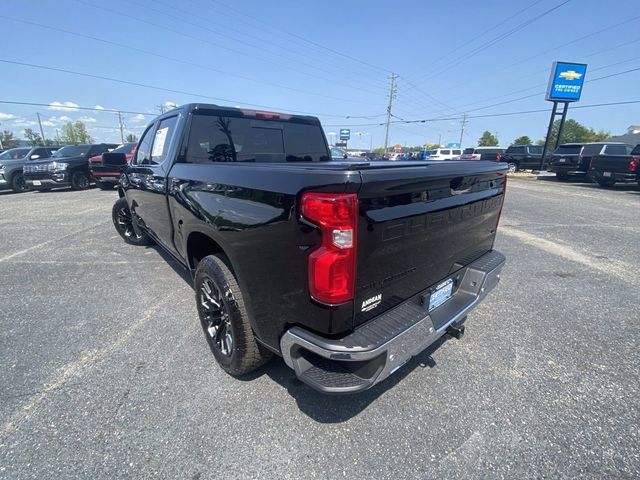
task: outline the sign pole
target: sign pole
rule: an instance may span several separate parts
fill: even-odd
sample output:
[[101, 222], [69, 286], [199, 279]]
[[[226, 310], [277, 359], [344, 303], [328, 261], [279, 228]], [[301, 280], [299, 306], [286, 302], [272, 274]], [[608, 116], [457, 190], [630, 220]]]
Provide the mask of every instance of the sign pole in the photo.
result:
[[558, 134], [555, 143], [554, 150], [558, 148], [563, 131], [566, 118], [568, 110], [569, 102], [564, 102], [564, 106], [562, 114], [558, 131]]
[[544, 145], [540, 164], [539, 171], [542, 171], [544, 167], [544, 163], [546, 155], [548, 148], [549, 141], [552, 130], [555, 117], [557, 113], [557, 109], [558, 103], [554, 101], [547, 132]]

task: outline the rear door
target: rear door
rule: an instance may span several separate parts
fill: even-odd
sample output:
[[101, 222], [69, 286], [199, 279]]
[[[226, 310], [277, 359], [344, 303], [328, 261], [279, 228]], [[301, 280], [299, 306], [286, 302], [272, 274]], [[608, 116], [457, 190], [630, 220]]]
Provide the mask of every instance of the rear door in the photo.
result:
[[[505, 165], [496, 163], [459, 162], [432, 162], [424, 166], [361, 169], [363, 183], [359, 193], [360, 223], [358, 231], [358, 249], [355, 312], [355, 325], [360, 324], [434, 284], [454, 277], [457, 271], [492, 249], [500, 210], [503, 202], [505, 182]], [[372, 297], [382, 299], [378, 307], [369, 310]]]
[[166, 177], [175, 148], [174, 140], [178, 119], [178, 113], [162, 118], [155, 124], [149, 127], [142, 137], [135, 155], [127, 172], [128, 185], [127, 196], [130, 207], [142, 225], [146, 228], [168, 248], [176, 254], [172, 238], [173, 229], [171, 223], [166, 195], [167, 191]]

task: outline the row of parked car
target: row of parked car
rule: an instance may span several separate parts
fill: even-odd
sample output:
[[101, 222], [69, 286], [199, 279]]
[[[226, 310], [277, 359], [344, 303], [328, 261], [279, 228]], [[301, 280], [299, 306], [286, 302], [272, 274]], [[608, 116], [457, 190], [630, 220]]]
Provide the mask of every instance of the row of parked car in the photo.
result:
[[75, 190], [85, 190], [94, 182], [99, 188], [106, 190], [114, 188], [120, 175], [120, 171], [106, 165], [104, 161], [109, 155], [123, 153], [130, 159], [137, 143], [125, 143], [121, 145], [107, 143], [93, 144], [70, 145], [62, 147], [22, 147], [10, 149], [0, 154], [0, 190], [11, 189], [18, 193], [31, 189], [46, 191], [59, 187], [70, 187]]
[[[588, 177], [602, 186], [608, 187], [616, 183], [640, 183], [639, 169], [640, 155], [640, 145], [635, 146], [619, 142], [594, 142], [590, 143], [570, 143], [562, 144], [545, 159], [542, 168], [554, 173], [561, 180], [567, 180], [571, 177], [576, 176]], [[506, 149], [498, 147], [478, 147], [466, 148], [462, 151], [454, 149], [439, 149], [433, 152], [428, 158], [432, 160], [487, 160], [507, 163], [509, 172], [516, 172], [520, 170], [538, 170], [541, 166], [542, 153], [543, 147], [536, 145], [512, 145]]]
[[[70, 187], [75, 190], [87, 189], [93, 182], [102, 190], [114, 189], [121, 172], [109, 160], [110, 156], [116, 157], [124, 154], [127, 161], [131, 159], [137, 143], [112, 144], [102, 143], [97, 144], [71, 145], [60, 147], [25, 147], [10, 149], [0, 154], [0, 189], [12, 189], [17, 192], [33, 189], [45, 191], [58, 187]], [[567, 143], [561, 145], [546, 158], [542, 168], [555, 173], [559, 180], [566, 180], [573, 176], [589, 177], [603, 187], [608, 187], [618, 183], [640, 183], [640, 147], [618, 142], [594, 142], [590, 143]], [[449, 148], [427, 151], [425, 157], [431, 160], [466, 160], [471, 161], [488, 160], [506, 163], [510, 172], [529, 169], [539, 170], [542, 156], [542, 147], [535, 145], [513, 145], [505, 149], [498, 147], [474, 147], [462, 149]], [[331, 152], [333, 160], [349, 159], [345, 151], [332, 147]]]

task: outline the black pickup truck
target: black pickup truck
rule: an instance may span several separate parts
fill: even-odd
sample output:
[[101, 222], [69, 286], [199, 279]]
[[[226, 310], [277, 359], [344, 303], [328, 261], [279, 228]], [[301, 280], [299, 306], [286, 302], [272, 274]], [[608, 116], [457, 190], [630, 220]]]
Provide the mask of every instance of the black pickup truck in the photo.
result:
[[234, 376], [244, 374], [266, 362], [273, 353], [280, 355], [302, 381], [322, 392], [343, 393], [364, 390], [385, 378], [444, 334], [461, 335], [467, 315], [497, 284], [506, 257], [492, 249], [506, 190], [506, 167], [495, 162], [403, 162], [333, 161], [320, 122], [316, 118], [190, 103], [164, 114], [148, 126], [129, 165], [123, 153], [110, 155], [109, 164], [122, 166], [117, 199], [112, 212], [115, 227], [125, 241], [136, 246], [157, 242], [192, 274], [200, 322], [212, 352], [223, 369]]
[[594, 156], [591, 161], [589, 175], [594, 180], [601, 186], [606, 187], [612, 186], [616, 183], [636, 183], [640, 186], [640, 144], [634, 148], [630, 145], [618, 145], [607, 148], [607, 153]]

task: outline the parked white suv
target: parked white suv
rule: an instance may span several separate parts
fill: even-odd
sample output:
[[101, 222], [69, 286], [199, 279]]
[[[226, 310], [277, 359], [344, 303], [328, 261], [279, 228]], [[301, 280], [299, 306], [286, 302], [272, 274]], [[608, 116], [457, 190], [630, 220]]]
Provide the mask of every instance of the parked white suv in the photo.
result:
[[444, 149], [438, 149], [434, 150], [432, 154], [427, 158], [430, 160], [451, 160], [458, 159], [462, 154], [462, 149], [452, 149], [446, 148]]

